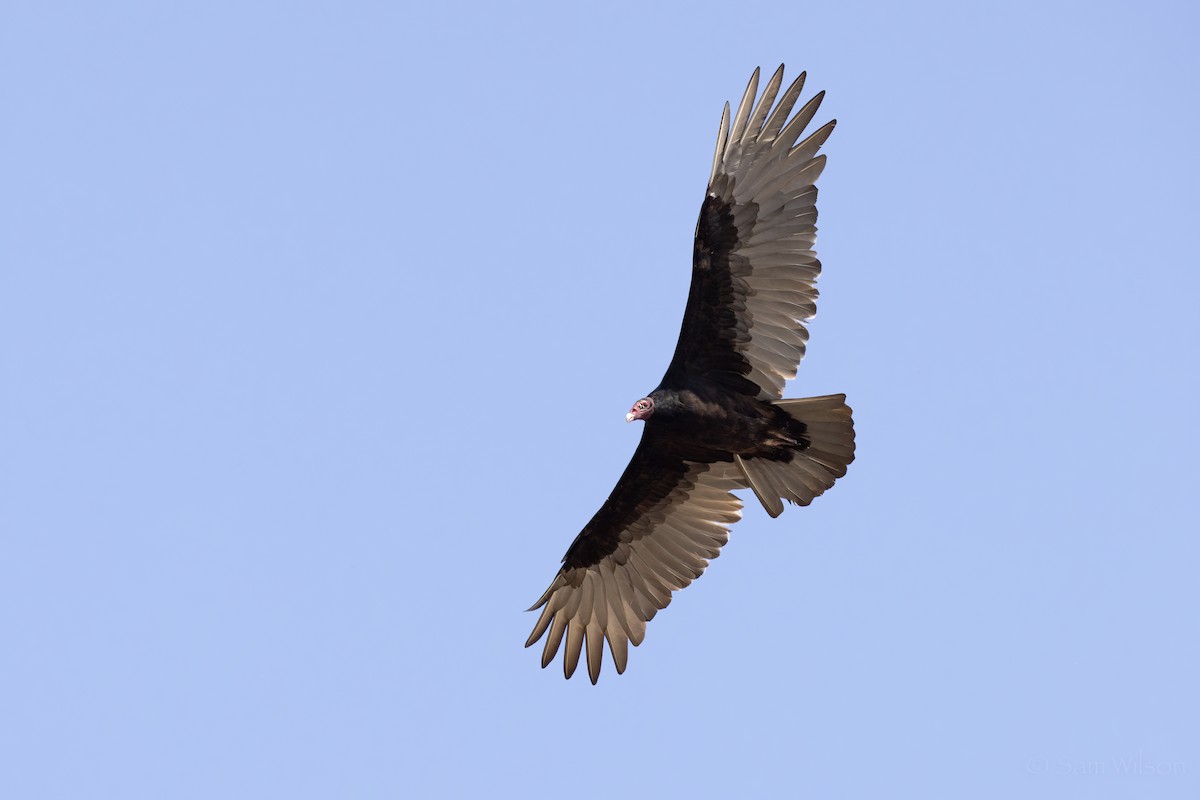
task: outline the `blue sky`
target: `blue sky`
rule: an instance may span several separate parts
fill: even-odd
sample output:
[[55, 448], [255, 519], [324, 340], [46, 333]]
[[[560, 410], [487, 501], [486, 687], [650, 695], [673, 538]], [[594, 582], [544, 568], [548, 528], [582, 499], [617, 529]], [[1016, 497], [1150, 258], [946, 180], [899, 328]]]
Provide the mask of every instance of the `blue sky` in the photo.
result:
[[[0, 12], [0, 795], [29, 798], [525, 796], [1016, 797], [1195, 797], [1200, 788], [1196, 386], [1200, 93], [1194, 4], [1044, 3], [529, 5], [31, 3], [11, 1]], [[858, 459], [831, 493], [774, 521], [750, 505], [719, 560], [652, 622], [625, 675], [567, 681], [521, 646], [535, 618], [522, 612], [548, 585], [564, 549], [612, 488], [641, 434], [622, 414], [659, 380], [673, 349], [689, 280], [691, 239], [723, 102], [739, 98], [753, 67], [783, 63], [829, 93], [819, 119], [838, 118], [821, 187], [821, 298], [807, 357], [788, 396], [847, 392], [858, 426]]]

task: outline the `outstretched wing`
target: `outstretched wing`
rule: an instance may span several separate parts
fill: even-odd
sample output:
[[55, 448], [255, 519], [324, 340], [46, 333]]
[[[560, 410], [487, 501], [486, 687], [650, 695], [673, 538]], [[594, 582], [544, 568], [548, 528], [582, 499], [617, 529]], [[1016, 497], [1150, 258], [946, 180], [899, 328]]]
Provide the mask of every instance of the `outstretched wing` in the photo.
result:
[[803, 322], [814, 316], [820, 263], [815, 254], [817, 179], [825, 165], [825, 155], [816, 155], [837, 121], [827, 122], [802, 141], [796, 143], [817, 110], [824, 93], [819, 93], [788, 120], [803, 87], [805, 74], [799, 75], [772, 109], [784, 72], [780, 65], [755, 105], [759, 74], [756, 69], [731, 125], [728, 103], [723, 113], [709, 184], [696, 229], [692, 282], [676, 351], [663, 385], [680, 385], [691, 375], [702, 375], [735, 390], [764, 399], [780, 399], [785, 381], [794, 378], [809, 336]]
[[541, 661], [544, 668], [555, 658], [565, 634], [564, 673], [570, 679], [578, 664], [581, 650], [585, 649], [590, 680], [596, 684], [601, 667], [604, 640], [608, 641], [618, 674], [626, 669], [629, 643], [641, 644], [647, 622], [670, 603], [673, 593], [698, 578], [728, 539], [728, 526], [740, 519], [742, 504], [730, 491], [745, 487], [729, 462], [704, 463], [688, 460], [686, 453], [655, 436], [648, 425], [634, 456], [611, 495], [571, 545], [553, 582], [531, 610], [543, 609], [526, 644], [527, 648], [549, 631]]

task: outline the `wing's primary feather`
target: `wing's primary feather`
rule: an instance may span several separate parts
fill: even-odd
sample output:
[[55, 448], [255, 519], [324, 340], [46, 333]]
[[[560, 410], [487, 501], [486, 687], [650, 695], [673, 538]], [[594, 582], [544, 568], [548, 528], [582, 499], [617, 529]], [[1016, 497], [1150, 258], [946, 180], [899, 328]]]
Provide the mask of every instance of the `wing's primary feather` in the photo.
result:
[[533, 607], [542, 611], [526, 644], [527, 648], [548, 633], [541, 660], [543, 668], [553, 660], [566, 634], [564, 673], [569, 678], [578, 666], [581, 650], [586, 656], [589, 678], [595, 684], [600, 673], [603, 643], [606, 639], [619, 674], [626, 669], [629, 642], [636, 646], [643, 640], [646, 623], [670, 603], [672, 594], [700, 576], [728, 539], [728, 526], [740, 519], [742, 502], [730, 492], [745, 486], [731, 462], [704, 463], [691, 460], [651, 433], [648, 427], [634, 456], [612, 494], [572, 544], [555, 579]]
[[760, 99], [754, 104], [759, 75], [757, 69], [730, 124], [728, 106], [723, 114], [708, 189], [697, 224], [691, 287], [675, 354], [663, 383], [686, 383], [687, 376], [701, 374], [734, 390], [765, 399], [780, 399], [785, 381], [792, 379], [805, 352], [808, 333], [803, 323], [815, 314], [816, 282], [821, 266], [813, 249], [817, 219], [815, 183], [825, 165], [825, 157], [817, 153], [836, 123], [832, 120], [796, 144], [817, 111], [824, 93], [817, 94], [788, 120], [805, 83], [802, 72], [768, 113], [782, 83], [782, 65], [768, 82]]

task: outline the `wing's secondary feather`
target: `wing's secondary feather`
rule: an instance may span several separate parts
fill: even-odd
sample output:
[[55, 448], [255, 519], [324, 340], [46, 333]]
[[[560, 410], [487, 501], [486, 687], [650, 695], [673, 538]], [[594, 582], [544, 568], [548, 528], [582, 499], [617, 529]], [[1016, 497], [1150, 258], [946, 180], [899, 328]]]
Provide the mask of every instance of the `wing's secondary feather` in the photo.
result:
[[805, 74], [801, 74], [774, 103], [783, 79], [782, 65], [773, 75], [756, 103], [759, 74], [756, 70], [732, 119], [727, 105], [722, 118], [708, 188], [697, 225], [691, 288], [676, 351], [663, 385], [685, 383], [689, 376], [702, 375], [733, 389], [765, 399], [780, 399], [786, 381], [794, 378], [808, 339], [804, 323], [816, 313], [816, 281], [822, 267], [815, 254], [817, 181], [826, 163], [819, 151], [837, 122], [827, 122], [801, 141], [801, 137], [820, 106], [824, 93], [818, 93], [791, 115], [803, 89]]
[[742, 502], [730, 492], [745, 486], [731, 463], [692, 463], [681, 456], [659, 452], [646, 435], [613, 493], [572, 544], [554, 581], [531, 610], [542, 609], [525, 646], [530, 646], [548, 633], [542, 656], [543, 668], [553, 660], [566, 634], [564, 673], [569, 679], [576, 669], [583, 651], [592, 683], [598, 681], [605, 639], [619, 674], [625, 670], [629, 643], [638, 646], [644, 638], [646, 623], [671, 602], [672, 594], [698, 578], [728, 539], [729, 525], [740, 519]]

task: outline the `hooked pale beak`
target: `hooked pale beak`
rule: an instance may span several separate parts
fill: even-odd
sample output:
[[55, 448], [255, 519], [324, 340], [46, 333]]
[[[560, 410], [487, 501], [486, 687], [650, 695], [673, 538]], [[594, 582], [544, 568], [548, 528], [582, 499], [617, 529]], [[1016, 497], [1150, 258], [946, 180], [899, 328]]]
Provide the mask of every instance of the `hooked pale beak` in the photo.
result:
[[627, 423], [632, 421], [636, 418], [634, 412], [629, 412], [631, 413], [627, 413], [626, 418]]

